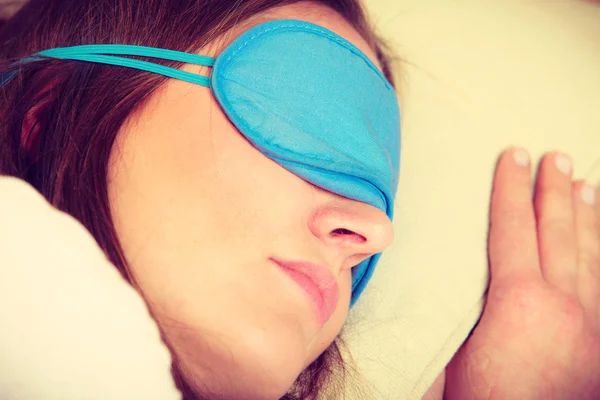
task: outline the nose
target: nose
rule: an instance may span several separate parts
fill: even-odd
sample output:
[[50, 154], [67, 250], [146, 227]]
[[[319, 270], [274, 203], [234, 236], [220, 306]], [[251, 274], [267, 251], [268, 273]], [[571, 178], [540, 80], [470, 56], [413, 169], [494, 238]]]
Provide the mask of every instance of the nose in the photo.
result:
[[394, 239], [394, 231], [392, 223], [385, 212], [371, 205], [339, 196], [335, 196], [335, 198], [319, 206], [313, 211], [309, 220], [309, 228], [312, 233], [325, 244], [328, 252], [334, 252], [331, 256], [341, 268], [350, 268], [356, 265], [375, 254], [379, 253], [391, 245]]

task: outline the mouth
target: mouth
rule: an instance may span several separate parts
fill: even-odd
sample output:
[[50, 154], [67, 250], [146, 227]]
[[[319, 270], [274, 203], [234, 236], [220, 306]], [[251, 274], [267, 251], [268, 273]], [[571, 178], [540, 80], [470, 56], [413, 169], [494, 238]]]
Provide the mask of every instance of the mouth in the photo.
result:
[[337, 306], [339, 294], [339, 287], [337, 281], [331, 272], [325, 266], [305, 261], [294, 261], [282, 260], [271, 258], [280, 268], [284, 272], [295, 282], [299, 285], [313, 305], [317, 322], [321, 327], [331, 318]]

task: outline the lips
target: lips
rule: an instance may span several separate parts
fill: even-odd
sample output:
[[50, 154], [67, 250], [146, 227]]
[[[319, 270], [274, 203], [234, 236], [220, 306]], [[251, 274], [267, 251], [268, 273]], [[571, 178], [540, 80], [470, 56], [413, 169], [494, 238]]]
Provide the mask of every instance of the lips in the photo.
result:
[[303, 289], [314, 306], [318, 323], [321, 327], [331, 318], [336, 308], [339, 295], [339, 289], [337, 281], [327, 267], [307, 261], [294, 261], [277, 259], [271, 258], [279, 267]]

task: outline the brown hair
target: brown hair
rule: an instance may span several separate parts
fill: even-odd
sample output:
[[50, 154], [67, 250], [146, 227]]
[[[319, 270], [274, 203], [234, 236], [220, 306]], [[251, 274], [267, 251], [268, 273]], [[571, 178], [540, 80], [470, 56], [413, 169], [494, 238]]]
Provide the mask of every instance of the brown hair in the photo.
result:
[[[50, 59], [15, 67], [13, 62], [45, 49], [83, 44], [106, 43], [133, 44], [192, 52], [203, 47], [236, 25], [269, 8], [298, 2], [302, 0], [181, 0], [177, 1], [161, 0], [32, 0], [8, 21], [0, 21], [0, 76], [16, 70], [17, 75], [0, 89], [0, 174], [16, 176], [29, 182], [54, 206], [78, 219], [92, 234], [109, 259], [129, 282], [133, 284], [127, 270], [127, 264], [112, 222], [107, 193], [107, 164], [112, 145], [121, 126], [169, 78], [146, 72], [120, 67], [74, 61]], [[284, 399], [316, 399], [324, 388], [342, 384], [347, 371], [339, 347], [343, 342], [339, 335], [330, 347], [302, 372]], [[385, 45], [373, 32], [368, 24], [359, 0], [313, 0], [337, 11], [360, 33], [376, 52], [386, 77], [393, 83]], [[186, 399], [198, 398], [183, 379], [175, 355], [172, 370], [176, 383]], [[175, 68], [181, 67], [182, 63], [160, 60], [151, 60]]]

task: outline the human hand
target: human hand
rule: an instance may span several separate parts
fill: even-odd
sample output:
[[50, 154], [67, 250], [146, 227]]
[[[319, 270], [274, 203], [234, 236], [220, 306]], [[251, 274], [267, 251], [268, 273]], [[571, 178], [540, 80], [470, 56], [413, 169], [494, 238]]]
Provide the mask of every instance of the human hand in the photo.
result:
[[[527, 154], [514, 148], [502, 154], [497, 165], [491, 203], [489, 240], [490, 284], [483, 314], [477, 326], [446, 368], [445, 399], [541, 399], [545, 400], [564, 399], [600, 399], [600, 231], [595, 205], [586, 203], [583, 198], [594, 204], [593, 189], [584, 189], [584, 181], [572, 182], [569, 159], [556, 153], [546, 155], [542, 161], [535, 187], [535, 195], [532, 202], [532, 179]], [[527, 162], [525, 166], [517, 165], [515, 159]], [[558, 166], [563, 166], [567, 173], [562, 173]]]

